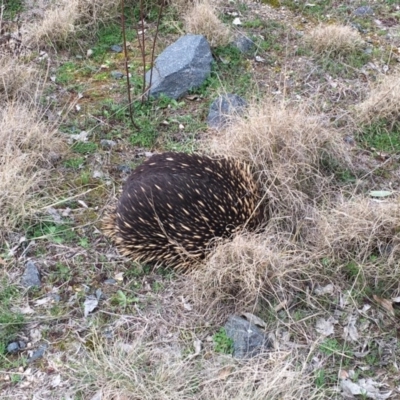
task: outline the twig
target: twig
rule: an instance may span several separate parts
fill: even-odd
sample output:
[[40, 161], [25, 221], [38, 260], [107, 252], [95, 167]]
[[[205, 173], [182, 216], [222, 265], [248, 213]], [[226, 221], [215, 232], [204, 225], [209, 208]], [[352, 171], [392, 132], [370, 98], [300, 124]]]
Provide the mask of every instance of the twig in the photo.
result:
[[136, 124], [133, 118], [132, 104], [131, 95], [130, 88], [131, 90], [128, 63], [128, 57], [126, 41], [125, 19], [124, 16], [124, 0], [121, 0], [121, 16], [122, 32], [123, 36], [124, 56], [125, 68], [127, 83], [128, 98], [129, 106], [129, 113], [130, 119], [135, 129], [140, 130], [139, 126]]

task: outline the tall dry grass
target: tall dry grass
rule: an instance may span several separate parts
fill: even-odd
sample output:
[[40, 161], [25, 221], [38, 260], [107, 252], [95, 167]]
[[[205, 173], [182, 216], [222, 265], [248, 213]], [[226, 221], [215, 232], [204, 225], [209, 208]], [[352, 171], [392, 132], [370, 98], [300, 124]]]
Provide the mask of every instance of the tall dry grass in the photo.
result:
[[62, 139], [57, 135], [57, 130], [48, 126], [43, 120], [37, 108], [20, 102], [8, 103], [0, 111], [0, 141], [2, 148], [0, 155], [0, 210], [0, 224], [3, 233], [13, 229], [24, 220], [32, 215], [43, 202], [39, 195], [48, 178], [51, 167], [51, 160], [54, 154], [61, 154], [64, 148]]
[[92, 1], [88, 0], [61, 0], [55, 4], [51, 4], [44, 10], [43, 17], [35, 20], [26, 26], [27, 35], [26, 42], [31, 45], [42, 46], [65, 46], [67, 42], [83, 32], [87, 34], [101, 23], [104, 23], [111, 20], [119, 15], [119, 3], [111, 0], [96, 0]]
[[312, 399], [323, 398], [312, 385], [313, 376], [300, 367], [301, 361], [296, 352], [276, 352], [272, 355], [261, 356], [245, 362], [235, 361], [229, 356], [220, 355], [208, 356], [203, 352], [194, 358], [180, 356], [184, 349], [175, 346], [174, 350], [166, 343], [147, 342], [140, 336], [133, 340], [116, 342], [112, 344], [95, 346], [94, 350], [88, 353], [84, 364], [77, 362], [80, 367], [79, 373], [81, 377], [79, 387], [87, 393], [97, 394], [104, 398], [116, 398], [150, 400], [155, 399], [175, 400], [184, 399], [260, 400], [269, 398], [291, 400], [302, 398]]
[[231, 38], [231, 33], [229, 28], [218, 18], [216, 6], [208, 0], [198, 0], [194, 2], [193, 6], [188, 9], [184, 16], [185, 30], [189, 33], [204, 35], [212, 47], [227, 45]]
[[339, 54], [343, 55], [351, 53], [361, 48], [364, 42], [359, 32], [349, 26], [337, 25], [336, 24], [330, 25], [321, 24], [313, 29], [304, 36], [305, 41], [315, 52], [320, 54], [329, 53]]
[[333, 159], [335, 164], [347, 168], [351, 167], [351, 159], [344, 145], [341, 133], [327, 125], [320, 116], [310, 115], [305, 109], [288, 107], [265, 100], [257, 104], [250, 105], [244, 116], [237, 119], [233, 125], [227, 130], [216, 134], [204, 144], [204, 148], [214, 153], [235, 157], [244, 160], [254, 167], [254, 171], [263, 191], [264, 204], [269, 208], [269, 217], [279, 219], [292, 233], [307, 223], [306, 218], [312, 215], [315, 203], [320, 202], [328, 195], [332, 176], [329, 170], [329, 164]]
[[364, 123], [370, 123], [385, 119], [390, 124], [397, 122], [399, 122], [400, 108], [400, 72], [397, 72], [392, 75], [385, 76], [376, 83], [372, 88], [364, 101], [356, 106], [356, 117], [359, 122]]

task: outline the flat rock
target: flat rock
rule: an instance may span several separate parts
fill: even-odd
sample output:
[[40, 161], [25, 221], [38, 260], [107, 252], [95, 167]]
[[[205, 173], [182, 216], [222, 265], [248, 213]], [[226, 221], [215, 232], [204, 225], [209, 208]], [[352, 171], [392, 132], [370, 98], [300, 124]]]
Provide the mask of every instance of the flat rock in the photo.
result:
[[207, 123], [211, 128], [220, 129], [226, 126], [229, 122], [229, 120], [232, 115], [239, 114], [243, 111], [247, 104], [245, 100], [239, 96], [235, 94], [226, 94], [219, 97], [212, 103], [210, 107], [209, 112], [207, 119]]
[[238, 316], [230, 316], [225, 326], [227, 336], [232, 339], [234, 348], [233, 355], [235, 358], [246, 359], [253, 357], [271, 347], [272, 344], [265, 333], [255, 325], [243, 318]]
[[[201, 35], [193, 35], [189, 34], [182, 37], [168, 47], [156, 58], [152, 72], [152, 84], [149, 92], [150, 96], [157, 97], [163, 94], [172, 99], [178, 99], [192, 89], [200, 86], [209, 75], [211, 71], [212, 55], [210, 47], [205, 37]], [[146, 84], [150, 83], [151, 70], [146, 73]]]
[[38, 270], [34, 262], [29, 260], [26, 264], [24, 273], [21, 279], [21, 285], [27, 288], [34, 287], [40, 287], [41, 285], [40, 275]]

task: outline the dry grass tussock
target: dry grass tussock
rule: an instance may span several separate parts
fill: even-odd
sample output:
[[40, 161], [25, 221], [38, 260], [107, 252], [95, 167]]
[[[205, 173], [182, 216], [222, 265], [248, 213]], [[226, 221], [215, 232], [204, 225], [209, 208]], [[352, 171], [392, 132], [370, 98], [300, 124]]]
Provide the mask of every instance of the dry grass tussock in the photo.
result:
[[35, 108], [19, 103], [10, 103], [0, 110], [0, 141], [2, 148], [0, 155], [0, 207], [2, 211], [0, 215], [0, 222], [3, 232], [13, 229], [16, 225], [32, 214], [39, 202], [37, 194], [40, 189], [40, 185], [45, 181], [49, 168], [49, 158], [55, 153], [60, 154], [63, 147], [61, 139], [57, 137], [56, 131], [45, 124]]
[[194, 282], [192, 292], [188, 294], [196, 304], [209, 304], [211, 299], [220, 302], [228, 301], [235, 305], [235, 312], [248, 311], [269, 293], [272, 297], [278, 292], [282, 293], [282, 288], [290, 286], [292, 279], [296, 280], [299, 273], [307, 273], [307, 269], [310, 265], [310, 253], [292, 242], [290, 234], [280, 232], [271, 225], [263, 232], [258, 234], [252, 233], [247, 233], [236, 236], [233, 240], [216, 247], [206, 262], [206, 267], [193, 270], [190, 275]]
[[271, 398], [288, 399], [297, 399], [301, 398], [314, 399], [319, 398], [316, 390], [312, 386], [313, 377], [302, 372], [298, 367], [300, 362], [294, 351], [290, 353], [276, 351], [270, 356], [258, 357], [242, 363], [223, 355], [215, 355], [206, 359], [203, 355], [182, 357], [181, 353], [184, 348], [169, 349], [167, 341], [164, 345], [144, 341], [141, 336], [129, 341], [97, 346], [87, 356], [84, 361], [73, 362], [75, 372], [78, 364], [81, 377], [79, 381], [85, 392], [100, 393], [102, 398], [147, 399], [171, 399], [175, 400], [192, 399], [251, 400]]
[[327, 25], [321, 24], [306, 35], [305, 36], [305, 40], [314, 51], [321, 54], [323, 53], [348, 54], [353, 52], [362, 46], [363, 42], [361, 35], [354, 29], [348, 26], [336, 25]]
[[190, 33], [204, 35], [207, 39], [211, 47], [214, 47], [228, 44], [231, 37], [231, 33], [229, 29], [218, 17], [216, 8], [209, 0], [202, 0], [194, 2], [194, 4], [184, 16], [185, 26], [186, 31]]
[[[350, 199], [343, 198], [320, 212], [317, 222], [316, 234], [314, 240], [316, 246], [324, 256], [337, 261], [355, 260], [361, 263], [367, 263], [373, 254], [384, 257], [388, 275], [394, 277], [394, 267], [400, 257], [400, 206], [399, 199], [383, 201], [379, 201], [362, 197], [354, 197]], [[372, 271], [371, 278], [376, 277], [376, 271]]]
[[238, 118], [228, 130], [212, 137], [204, 146], [213, 153], [236, 157], [245, 161], [254, 166], [255, 173], [262, 188], [265, 201], [269, 206], [269, 217], [277, 219], [291, 231], [301, 230], [305, 223], [304, 218], [313, 213], [313, 207], [318, 201], [328, 194], [331, 181], [329, 167], [334, 159], [334, 165], [351, 166], [351, 161], [339, 132], [326, 126], [319, 117], [310, 115], [302, 109], [288, 108], [270, 103], [266, 100], [249, 107], [245, 116]]
[[397, 74], [386, 76], [374, 86], [368, 95], [365, 101], [360, 104], [356, 107], [356, 114], [358, 120], [364, 123], [370, 123], [382, 119], [386, 119], [389, 124], [398, 121], [400, 113], [400, 72], [395, 73]]
[[46, 45], [50, 44], [59, 46], [66, 45], [68, 39], [80, 32], [100, 23], [115, 18], [118, 14], [118, 2], [107, 0], [61, 0], [44, 11], [43, 18], [27, 25], [28, 37], [28, 43], [39, 45]]
[[24, 100], [30, 102], [33, 100], [38, 89], [38, 83], [39, 73], [36, 69], [29, 65], [24, 64], [18, 59], [9, 55], [4, 54], [0, 54], [0, 102], [8, 100], [17, 100], [15, 99]]

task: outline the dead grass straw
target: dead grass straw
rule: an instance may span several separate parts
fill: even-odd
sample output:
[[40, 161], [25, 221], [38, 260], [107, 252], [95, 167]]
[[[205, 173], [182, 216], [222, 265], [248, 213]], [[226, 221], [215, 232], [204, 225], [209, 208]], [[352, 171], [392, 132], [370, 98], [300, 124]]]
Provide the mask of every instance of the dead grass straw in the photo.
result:
[[105, 1], [101, 0], [62, 0], [55, 5], [50, 6], [45, 11], [42, 19], [33, 22], [27, 25], [28, 37], [27, 41], [30, 45], [47, 46], [50, 44], [53, 46], [66, 46], [67, 42], [84, 31], [88, 33], [90, 28], [93, 32], [93, 27], [97, 27], [101, 23], [108, 21], [118, 16], [118, 11], [119, 3], [114, 1], [108, 0]]
[[5, 106], [0, 112], [0, 143], [2, 143], [2, 150], [0, 156], [0, 207], [2, 211], [0, 215], [0, 224], [3, 233], [12, 229], [26, 218], [32, 215], [40, 202], [40, 185], [45, 184], [49, 171], [49, 161], [54, 153], [60, 154], [63, 148], [62, 140], [57, 136], [57, 132], [53, 129], [48, 127], [42, 120], [36, 109], [20, 103], [13, 103]]
[[231, 38], [231, 33], [229, 29], [218, 17], [216, 7], [207, 0], [202, 0], [200, 1], [196, 1], [194, 4], [184, 16], [185, 26], [186, 31], [190, 33], [204, 35], [212, 47], [220, 46], [228, 44]]
[[259, 234], [251, 233], [242, 234], [219, 246], [213, 251], [207, 260], [205, 267], [193, 270], [190, 275], [194, 282], [191, 296], [195, 304], [210, 304], [210, 299], [219, 302], [228, 302], [234, 305], [236, 312], [250, 311], [261, 300], [285, 291], [281, 288], [289, 289], [291, 285], [291, 280], [296, 279], [301, 274], [306, 273], [311, 259], [309, 252], [294, 243], [289, 234], [280, 232], [271, 223], [266, 230]]
[[[76, 359], [74, 378], [76, 379], [76, 368], [79, 367], [80, 383], [84, 392], [93, 394], [101, 392], [102, 398], [151, 399], [194, 399], [259, 400], [268, 398], [293, 399], [303, 398], [312, 399], [318, 398], [318, 393], [312, 386], [313, 378], [311, 374], [306, 374], [299, 366], [301, 361], [294, 351], [290, 353], [277, 351], [271, 356], [256, 357], [245, 362], [236, 361], [229, 356], [216, 354], [205, 358], [203, 352], [195, 357], [189, 357], [192, 350], [178, 347], [168, 349], [168, 344], [146, 342], [139, 336], [133, 341], [102, 345], [97, 345], [84, 361]], [[189, 351], [189, 356], [183, 358], [182, 353]]]
[[366, 263], [374, 256], [382, 257], [390, 271], [399, 258], [400, 254], [400, 204], [398, 200], [377, 200], [361, 197], [354, 197], [350, 199], [343, 198], [321, 211], [318, 219], [315, 239], [316, 247], [332, 260], [343, 262], [350, 260], [354, 260], [360, 263]]
[[366, 99], [356, 107], [356, 119], [362, 123], [372, 123], [380, 120], [385, 119], [387, 123], [392, 124], [399, 120], [400, 110], [400, 74], [398, 71], [396, 74], [385, 76], [375, 85], [369, 93]]
[[8, 100], [22, 100], [32, 102], [38, 89], [37, 84], [39, 76], [39, 72], [34, 68], [21, 62], [19, 59], [3, 53], [0, 57], [0, 102]]
[[362, 36], [354, 29], [348, 26], [336, 25], [327, 25], [321, 24], [309, 32], [305, 37], [306, 42], [316, 53], [320, 54], [331, 53], [345, 55], [353, 52], [360, 48], [363, 44]]
[[277, 105], [267, 100], [249, 106], [246, 115], [237, 119], [233, 125], [227, 130], [214, 135], [205, 145], [207, 149], [215, 153], [239, 158], [247, 162], [254, 167], [255, 174], [261, 186], [265, 205], [269, 206], [269, 216], [279, 220], [291, 232], [298, 232], [307, 225], [307, 219], [313, 212], [314, 205], [329, 195], [331, 179], [331, 165], [339, 165], [343, 167], [351, 167], [351, 162], [340, 133], [334, 129], [328, 127], [319, 116], [309, 115], [305, 110]]

